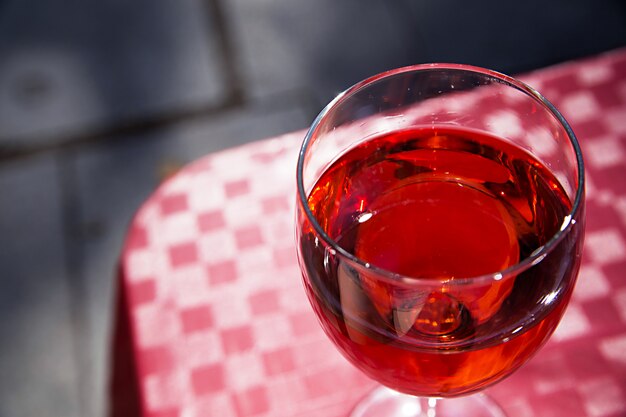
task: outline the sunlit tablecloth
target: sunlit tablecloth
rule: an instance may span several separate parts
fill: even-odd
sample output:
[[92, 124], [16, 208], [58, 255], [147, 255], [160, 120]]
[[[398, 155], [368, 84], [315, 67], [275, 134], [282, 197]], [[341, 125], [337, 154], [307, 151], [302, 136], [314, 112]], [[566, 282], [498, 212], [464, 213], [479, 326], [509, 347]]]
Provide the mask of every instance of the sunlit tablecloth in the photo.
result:
[[[116, 335], [112, 414], [117, 417], [137, 414], [150, 417], [251, 416], [343, 416], [375, 385], [347, 363], [324, 336], [304, 295], [294, 249], [293, 215], [296, 153], [305, 132], [298, 132], [206, 156], [186, 167], [162, 185], [140, 208], [130, 228], [121, 259], [119, 316]], [[488, 391], [512, 417], [626, 416], [626, 48], [605, 54], [540, 70], [521, 77], [552, 101], [570, 122], [582, 145], [587, 166], [588, 225], [584, 261], [572, 302], [557, 332], [540, 353], [514, 375]]]

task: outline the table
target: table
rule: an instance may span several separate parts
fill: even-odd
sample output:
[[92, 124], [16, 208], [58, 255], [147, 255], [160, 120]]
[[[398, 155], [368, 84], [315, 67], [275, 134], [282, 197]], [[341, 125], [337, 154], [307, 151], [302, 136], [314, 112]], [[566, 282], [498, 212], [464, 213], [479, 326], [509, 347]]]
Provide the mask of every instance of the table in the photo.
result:
[[[348, 364], [324, 336], [304, 295], [295, 254], [293, 228], [297, 150], [305, 132], [300, 131], [206, 156], [188, 166], [160, 186], [137, 213], [129, 229], [120, 264], [118, 312], [115, 341], [111, 415], [156, 417], [343, 416], [375, 385]], [[626, 48], [604, 54], [535, 71], [520, 78], [539, 90], [563, 112], [581, 141], [587, 164], [588, 224], [584, 259], [572, 303], [555, 334], [540, 353], [514, 375], [488, 391], [512, 417], [555, 416], [626, 417]]]

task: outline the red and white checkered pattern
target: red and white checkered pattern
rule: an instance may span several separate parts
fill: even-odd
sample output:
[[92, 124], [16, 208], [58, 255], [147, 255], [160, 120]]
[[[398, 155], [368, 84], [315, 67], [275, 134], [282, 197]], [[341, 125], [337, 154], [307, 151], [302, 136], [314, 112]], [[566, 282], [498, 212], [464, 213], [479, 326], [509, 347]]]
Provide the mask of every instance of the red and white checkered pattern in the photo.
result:
[[[294, 249], [293, 212], [297, 151], [304, 133], [299, 132], [207, 156], [187, 167], [161, 186], [139, 211], [130, 228], [122, 257], [121, 280], [128, 308], [131, 353], [135, 361], [141, 412], [149, 417], [344, 416], [373, 385], [341, 357], [319, 328], [303, 291]], [[513, 417], [560, 416], [626, 417], [626, 171], [626, 50], [622, 49], [583, 61], [564, 64], [526, 75], [523, 79], [544, 93], [572, 124], [585, 152], [588, 172], [588, 227], [584, 260], [574, 298], [563, 321], [546, 347], [530, 363], [489, 391]], [[506, 120], [506, 115], [489, 114], [492, 124], [501, 123], [503, 130], [522, 129], [516, 120]], [[539, 153], [555, 150], [537, 148]]]

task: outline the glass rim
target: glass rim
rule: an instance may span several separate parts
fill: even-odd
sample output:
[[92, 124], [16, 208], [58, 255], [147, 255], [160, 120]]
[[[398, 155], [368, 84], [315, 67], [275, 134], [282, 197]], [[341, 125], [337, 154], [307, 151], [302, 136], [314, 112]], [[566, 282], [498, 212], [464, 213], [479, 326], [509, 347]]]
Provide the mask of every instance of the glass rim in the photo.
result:
[[[493, 70], [472, 65], [449, 63], [426, 63], [407, 66], [385, 71], [367, 78], [353, 85], [340, 93], [322, 109], [309, 128], [302, 143], [298, 156], [296, 180], [297, 182], [298, 202], [318, 237], [338, 254], [355, 264], [377, 275], [377, 279], [382, 279], [397, 283], [421, 285], [432, 285], [437, 283], [457, 286], [473, 284], [482, 284], [492, 281], [498, 281], [510, 276], [516, 276], [543, 260], [576, 225], [576, 218], [582, 208], [585, 185], [584, 165], [581, 148], [577, 138], [568, 122], [552, 103], [531, 86], [515, 78]], [[462, 71], [493, 77], [494, 81], [520, 90], [542, 105], [554, 116], [565, 131], [576, 156], [577, 184], [571, 210], [563, 218], [563, 223], [557, 232], [543, 245], [515, 264], [501, 270], [475, 276], [461, 277], [415, 277], [396, 273], [369, 263], [343, 248], [325, 232], [309, 208], [308, 199], [303, 180], [304, 160], [315, 133], [328, 114], [350, 96], [378, 81], [392, 76], [415, 72], [435, 71], [446, 70]]]

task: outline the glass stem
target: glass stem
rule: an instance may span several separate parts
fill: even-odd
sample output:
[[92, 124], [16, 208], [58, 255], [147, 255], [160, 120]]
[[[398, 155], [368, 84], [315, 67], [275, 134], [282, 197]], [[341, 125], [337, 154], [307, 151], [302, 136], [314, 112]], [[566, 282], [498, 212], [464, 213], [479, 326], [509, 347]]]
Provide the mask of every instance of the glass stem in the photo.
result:
[[436, 417], [437, 414], [436, 411], [438, 400], [437, 398], [419, 397], [420, 404], [420, 408], [421, 412], [419, 417]]

